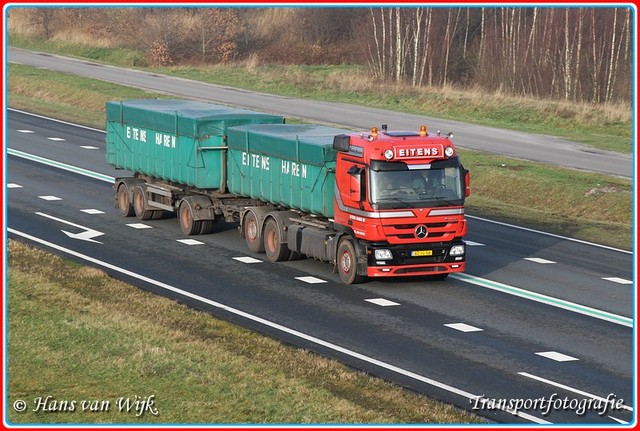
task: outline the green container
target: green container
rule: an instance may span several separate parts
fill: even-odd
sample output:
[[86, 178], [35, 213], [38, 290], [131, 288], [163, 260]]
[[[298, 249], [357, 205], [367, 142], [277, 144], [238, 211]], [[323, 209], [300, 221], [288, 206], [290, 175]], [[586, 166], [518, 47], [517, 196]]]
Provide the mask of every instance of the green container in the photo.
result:
[[202, 189], [220, 189], [224, 180], [224, 158], [225, 136], [229, 127], [250, 124], [274, 123], [281, 124], [285, 121], [283, 117], [194, 101], [167, 99], [145, 99], [106, 103], [107, 124], [106, 151], [107, 162], [117, 168], [125, 169], [153, 177]]
[[228, 129], [227, 184], [229, 192], [282, 206], [328, 217], [333, 216], [336, 151], [333, 148], [333, 139], [335, 135], [351, 132], [345, 130], [315, 125], [264, 125], [232, 127]]

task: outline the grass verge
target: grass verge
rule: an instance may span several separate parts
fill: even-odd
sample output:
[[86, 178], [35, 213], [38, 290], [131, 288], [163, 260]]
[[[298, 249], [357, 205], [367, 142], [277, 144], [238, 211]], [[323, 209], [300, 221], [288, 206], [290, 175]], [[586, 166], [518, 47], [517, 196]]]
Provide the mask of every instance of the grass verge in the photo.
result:
[[[461, 157], [472, 176], [472, 196], [467, 200], [468, 213], [475, 215], [532, 227], [559, 234], [616, 247], [630, 249], [632, 244], [632, 181], [600, 174], [595, 174], [547, 166], [542, 164], [512, 159], [469, 150], [460, 150]], [[52, 72], [20, 65], [9, 64], [9, 105], [15, 108], [51, 116], [93, 127], [104, 128], [104, 105], [106, 101], [138, 98], [167, 97], [166, 95], [149, 93], [141, 90], [72, 75]]]
[[212, 65], [193, 67], [180, 66], [152, 69], [145, 66], [143, 53], [119, 48], [104, 48], [63, 41], [47, 41], [31, 37], [10, 35], [11, 46], [84, 58], [120, 66], [133, 67], [206, 82], [294, 97], [349, 103], [458, 121], [560, 137], [601, 149], [630, 153], [632, 149], [632, 111], [630, 105], [596, 105], [585, 103], [515, 97], [498, 93], [490, 94], [477, 90], [463, 90], [429, 87], [418, 88], [407, 85], [379, 82], [373, 79], [364, 67], [355, 65], [308, 66], [296, 65], [269, 65], [250, 60], [244, 63], [225, 65]]
[[[9, 408], [9, 421], [14, 424], [81, 423], [170, 423], [209, 424], [255, 423], [482, 423], [481, 418], [345, 367], [336, 362], [253, 333], [167, 299], [114, 280], [98, 269], [78, 265], [62, 258], [15, 241], [9, 241], [8, 316], [9, 350], [8, 395], [10, 407], [18, 400], [27, 401], [27, 410], [21, 414]], [[123, 408], [127, 399], [132, 403], [136, 400], [152, 400], [153, 405], [142, 413]]]

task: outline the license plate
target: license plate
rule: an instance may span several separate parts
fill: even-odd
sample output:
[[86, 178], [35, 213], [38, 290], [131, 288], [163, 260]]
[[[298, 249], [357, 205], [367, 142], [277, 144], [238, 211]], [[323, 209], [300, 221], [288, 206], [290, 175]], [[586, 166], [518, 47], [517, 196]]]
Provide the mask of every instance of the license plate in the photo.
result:
[[412, 251], [411, 254], [412, 257], [425, 256], [432, 256], [433, 252], [432, 250], [420, 250], [416, 251]]

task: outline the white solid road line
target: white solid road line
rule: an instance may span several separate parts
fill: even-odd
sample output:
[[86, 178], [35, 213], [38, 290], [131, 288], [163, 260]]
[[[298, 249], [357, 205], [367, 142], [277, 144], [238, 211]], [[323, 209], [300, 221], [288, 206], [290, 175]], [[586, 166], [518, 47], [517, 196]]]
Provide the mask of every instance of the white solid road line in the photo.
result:
[[[603, 402], [611, 402], [606, 398], [595, 395], [560, 383], [550, 380], [525, 372], [518, 372], [517, 374], [530, 379], [536, 380], [549, 385], [590, 398]], [[625, 410], [633, 411], [633, 408], [624, 404], [620, 407]]]
[[[621, 316], [551, 297], [493, 281], [479, 277], [463, 273], [451, 274], [452, 278], [495, 290], [565, 309], [623, 325], [629, 327], [633, 327], [633, 319]], [[48, 165], [107, 182], [113, 183], [115, 178], [107, 175], [55, 161], [16, 150], [8, 149], [9, 154]], [[312, 277], [298, 279], [307, 282], [324, 282]], [[577, 241], [596, 246], [600, 246], [599, 245], [576, 240]], [[523, 229], [534, 231], [524, 227]], [[612, 249], [618, 251], [622, 250]], [[601, 246], [606, 248], [610, 247]]]
[[[52, 121], [59, 123], [68, 125], [93, 131], [102, 133], [106, 132], [103, 130], [81, 125], [79, 124], [68, 122], [50, 117], [45, 116], [32, 113], [20, 110], [13, 108], [7, 108], [8, 111], [18, 112], [19, 113], [39, 118]], [[19, 132], [24, 133], [35, 133], [30, 130], [18, 130]]]
[[53, 167], [89, 177], [105, 182], [114, 183], [115, 177], [81, 168], [61, 162], [56, 161], [24, 152], [18, 150], [7, 148], [7, 154], [50, 166]]
[[524, 227], [503, 222], [496, 221], [480, 217], [465, 214], [465, 217], [490, 223], [534, 233], [552, 237], [564, 240], [583, 244], [601, 248], [623, 253], [628, 254], [633, 254], [633, 251], [630, 251], [608, 246], [587, 241], [577, 239], [560, 235], [529, 228]]
[[[590, 242], [573, 238], [560, 235], [537, 230], [520, 226], [488, 219], [466, 214], [465, 217], [478, 220], [526, 231], [570, 241], [602, 248], [627, 254], [633, 254], [633, 251], [624, 250], [612, 247]], [[56, 119], [11, 108], [8, 108], [9, 111], [19, 112], [19, 113], [36, 117], [72, 126], [94, 131], [105, 134], [106, 132], [103, 130], [89, 127]], [[481, 246], [485, 244], [477, 243], [471, 244], [472, 245], [477, 245]]]
[[498, 282], [464, 273], [450, 274], [450, 278], [458, 280], [493, 290], [541, 303], [558, 308], [581, 314], [627, 327], [633, 327], [634, 320], [631, 318], [608, 312], [568, 301], [524, 289]]
[[[9, 227], [7, 231], [13, 234], [91, 263], [139, 280], [192, 299], [224, 311], [271, 328], [353, 358], [426, 384], [459, 396], [471, 402], [482, 397], [452, 386], [412, 372], [343, 347], [273, 322], [240, 310], [175, 287], [89, 256], [19, 231]], [[549, 422], [529, 414], [500, 407], [504, 411], [535, 423], [544, 424], [549, 424]]]

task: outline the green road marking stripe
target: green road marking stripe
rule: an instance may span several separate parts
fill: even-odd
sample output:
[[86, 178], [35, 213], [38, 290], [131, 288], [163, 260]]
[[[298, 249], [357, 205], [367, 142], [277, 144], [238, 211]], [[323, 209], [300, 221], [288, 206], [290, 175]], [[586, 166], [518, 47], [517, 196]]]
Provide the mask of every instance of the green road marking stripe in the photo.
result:
[[9, 148], [7, 150], [7, 154], [19, 157], [54, 167], [72, 172], [89, 177], [103, 181], [113, 183], [115, 178], [110, 176], [85, 169], [63, 163], [20, 151]]
[[[589, 307], [511, 286], [479, 277], [474, 276], [462, 273], [452, 274], [451, 277], [462, 281], [516, 296], [542, 303], [574, 312], [629, 327], [633, 327], [633, 319]], [[45, 158], [8, 148], [6, 153], [19, 157], [86, 176], [103, 181], [113, 183], [115, 178], [110, 176]]]
[[564, 300], [537, 293], [483, 278], [461, 273], [457, 273], [450, 276], [461, 281], [520, 297], [577, 313], [629, 327], [633, 327], [633, 319], [574, 303]]

